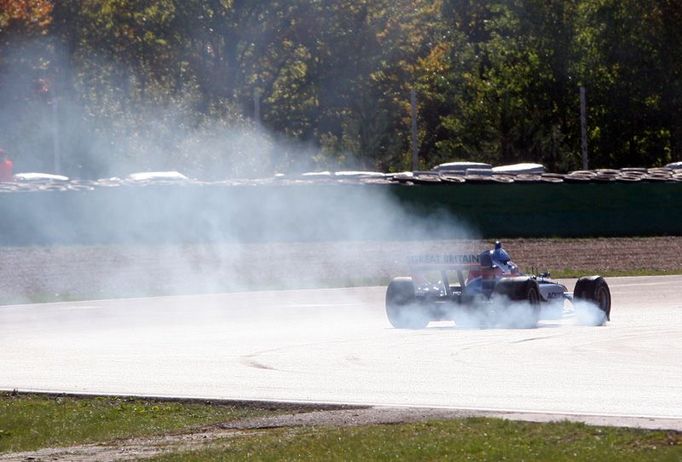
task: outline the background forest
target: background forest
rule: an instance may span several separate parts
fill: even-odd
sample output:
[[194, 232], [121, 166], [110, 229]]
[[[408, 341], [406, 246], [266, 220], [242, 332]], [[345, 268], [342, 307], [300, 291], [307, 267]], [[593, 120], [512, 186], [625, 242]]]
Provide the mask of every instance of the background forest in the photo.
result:
[[72, 177], [100, 177], [147, 169], [176, 169], [199, 177], [260, 176], [279, 171], [359, 168], [386, 171], [410, 170], [410, 90], [417, 93], [420, 168], [427, 169], [443, 161], [466, 160], [503, 164], [521, 161], [538, 161], [556, 172], [580, 168], [579, 86], [587, 88], [590, 167], [655, 166], [682, 159], [682, 0], [171, 0], [0, 0], [0, 145], [13, 157], [17, 171], [58, 171]]

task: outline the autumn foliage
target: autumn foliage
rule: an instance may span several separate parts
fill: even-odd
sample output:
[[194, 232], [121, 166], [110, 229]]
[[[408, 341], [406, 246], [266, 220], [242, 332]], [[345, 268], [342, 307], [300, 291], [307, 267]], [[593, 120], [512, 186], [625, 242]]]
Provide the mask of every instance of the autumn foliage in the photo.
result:
[[53, 7], [52, 1], [44, 0], [0, 0], [0, 28], [6, 28], [12, 26], [19, 25], [29, 30], [42, 31], [50, 24]]
[[682, 158], [682, 0], [0, 0], [0, 145], [40, 169], [56, 145], [51, 133], [59, 133], [65, 171], [80, 175], [106, 175], [100, 170], [101, 158], [134, 158], [147, 166], [158, 162], [161, 155], [202, 168], [220, 158], [227, 167], [252, 158], [251, 151], [223, 141], [225, 132], [251, 126], [294, 149], [262, 149], [274, 171], [354, 168], [401, 171], [412, 166], [411, 133], [411, 90], [416, 90], [419, 169], [427, 169], [443, 161], [464, 160], [503, 164], [536, 161], [557, 172], [581, 168], [580, 86], [587, 90], [588, 141], [591, 168], [659, 166]]

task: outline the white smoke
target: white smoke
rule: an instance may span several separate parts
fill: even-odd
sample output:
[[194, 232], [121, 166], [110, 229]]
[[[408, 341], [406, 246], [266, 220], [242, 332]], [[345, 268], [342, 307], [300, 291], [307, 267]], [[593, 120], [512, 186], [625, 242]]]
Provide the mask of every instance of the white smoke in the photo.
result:
[[454, 308], [452, 312], [456, 327], [468, 329], [522, 329], [535, 328], [539, 319], [538, 307], [522, 301], [510, 301], [506, 296], [494, 294], [490, 299], [479, 301], [471, 305]]
[[606, 321], [606, 313], [599, 308], [597, 304], [586, 300], [574, 300], [573, 303], [575, 318], [575, 323], [579, 325], [590, 326], [602, 326]]
[[[282, 139], [241, 116], [233, 107], [213, 108], [199, 121], [191, 115], [198, 100], [191, 89], [170, 101], [138, 102], [127, 108], [122, 89], [131, 82], [117, 81], [110, 92], [94, 93], [88, 70], [71, 68], [59, 50], [54, 50], [51, 65], [75, 76], [76, 89], [52, 88], [42, 99], [35, 97], [32, 81], [42, 74], [29, 75], [10, 65], [0, 79], [0, 146], [14, 159], [15, 172], [36, 171], [65, 174], [73, 179], [123, 177], [137, 170], [176, 170], [198, 180], [225, 181], [225, 186], [123, 187], [90, 191], [55, 193], [34, 192], [26, 202], [19, 193], [3, 193], [4, 202], [18, 220], [6, 215], [2, 266], [0, 270], [0, 303], [68, 298], [155, 295], [278, 288], [323, 287], [373, 283], [382, 285], [390, 278], [389, 265], [401, 266], [405, 249], [442, 239], [464, 239], [477, 233], [446, 212], [436, 211], [426, 215], [399, 202], [388, 190], [388, 185], [321, 185], [279, 184], [271, 179], [274, 173], [326, 167], [311, 146]], [[42, 40], [10, 50], [3, 58], [8, 62], [39, 60], [52, 42]], [[226, 184], [237, 177], [266, 179], [234, 187]], [[112, 111], [97, 111], [97, 101]], [[11, 247], [15, 241], [23, 241], [27, 246]], [[101, 63], [103, 68], [112, 68], [114, 64]]]
[[[425, 214], [398, 201], [385, 185], [281, 185], [271, 183], [238, 187], [222, 186], [227, 194], [206, 195], [186, 187], [169, 188], [152, 195], [143, 187], [112, 191], [108, 199], [99, 199], [101, 207], [93, 215], [91, 207], [80, 209], [81, 202], [53, 202], [43, 208], [23, 211], [25, 222], [32, 224], [24, 234], [34, 233], [41, 246], [2, 249], [6, 263], [0, 270], [0, 288], [7, 302], [60, 299], [200, 293], [249, 290], [330, 287], [387, 283], [392, 277], [406, 274], [405, 257], [426, 248], [453, 251], [458, 247], [480, 252], [476, 231], [443, 210]], [[137, 104], [135, 117], [91, 113], [86, 99], [59, 94], [58, 121], [54, 116], [54, 102], [44, 101], [25, 108], [14, 104], [0, 106], [0, 120], [5, 128], [0, 134], [0, 145], [16, 156], [16, 168], [51, 169], [54, 151], [53, 134], [58, 129], [61, 165], [69, 176], [99, 172], [121, 177], [138, 170], [176, 170], [198, 179], [271, 178], [273, 173], [287, 167], [296, 170], [328, 167], [317, 163], [313, 148], [277, 137], [228, 108], [198, 121], [189, 117], [196, 97], [190, 92], [170, 103]], [[457, 328], [534, 328], [537, 316], [529, 305], [495, 297], [468, 309], [452, 310]], [[598, 311], [579, 303], [575, 314], [581, 323], [600, 324]], [[21, 87], [26, 77], [11, 71], [2, 77], [0, 93]], [[105, 236], [83, 236], [87, 231], [72, 226], [86, 215]], [[77, 245], [48, 245], [54, 235], [70, 236]], [[410, 324], [422, 325], [424, 313], [416, 309], [409, 312]], [[41, 137], [26, 136], [29, 121]], [[112, 107], [119, 108], [115, 93], [101, 96], [112, 100]], [[40, 53], [36, 47], [22, 47], [21, 53]], [[6, 93], [0, 99], [12, 99]]]
[[470, 302], [459, 304], [454, 302], [437, 304], [433, 302], [418, 301], [405, 306], [402, 314], [398, 319], [411, 328], [420, 328], [430, 326], [433, 321], [453, 321], [455, 329], [526, 329], [542, 327], [541, 321], [552, 321], [570, 325], [591, 326], [603, 326], [607, 320], [606, 314], [593, 302], [575, 299], [570, 302], [563, 302], [541, 303], [539, 307], [523, 301], [511, 301], [505, 295], [493, 294], [491, 298], [481, 297]]

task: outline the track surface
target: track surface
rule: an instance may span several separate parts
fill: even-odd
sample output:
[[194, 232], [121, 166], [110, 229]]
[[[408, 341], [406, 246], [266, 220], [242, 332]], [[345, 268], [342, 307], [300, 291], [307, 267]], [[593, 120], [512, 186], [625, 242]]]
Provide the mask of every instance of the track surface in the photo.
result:
[[11, 306], [0, 306], [0, 389], [226, 399], [296, 401], [397, 406], [439, 407], [556, 414], [651, 417], [682, 422], [682, 276], [609, 279], [613, 298], [612, 321], [605, 327], [579, 326], [571, 318], [541, 322], [537, 329], [464, 330], [441, 323], [420, 331], [391, 329], [383, 313], [384, 287], [260, 292]]

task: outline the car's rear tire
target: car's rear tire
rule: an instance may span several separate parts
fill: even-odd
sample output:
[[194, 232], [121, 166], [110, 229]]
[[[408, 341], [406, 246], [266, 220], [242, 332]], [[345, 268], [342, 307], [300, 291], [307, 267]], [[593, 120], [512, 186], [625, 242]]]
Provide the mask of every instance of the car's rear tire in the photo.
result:
[[531, 328], [536, 327], [541, 313], [541, 299], [538, 282], [528, 277], [501, 278], [496, 285], [494, 293], [498, 296], [498, 303], [502, 302], [509, 302], [504, 318], [506, 324], [512, 327]]
[[581, 277], [576, 283], [573, 296], [575, 302], [587, 302], [597, 306], [602, 315], [601, 318], [591, 323], [598, 325], [603, 325], [608, 320], [610, 320], [611, 302], [611, 296], [609, 287], [603, 277], [599, 276], [590, 276], [586, 277]]
[[429, 319], [427, 312], [419, 304], [416, 297], [415, 287], [411, 277], [399, 277], [392, 280], [387, 288], [386, 297], [386, 311], [389, 322], [396, 328], [411, 329], [421, 329], [427, 326]]

